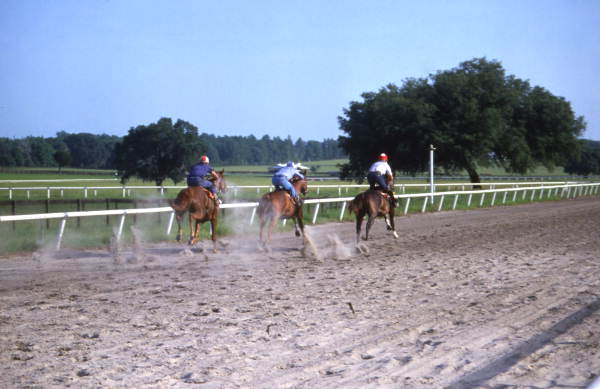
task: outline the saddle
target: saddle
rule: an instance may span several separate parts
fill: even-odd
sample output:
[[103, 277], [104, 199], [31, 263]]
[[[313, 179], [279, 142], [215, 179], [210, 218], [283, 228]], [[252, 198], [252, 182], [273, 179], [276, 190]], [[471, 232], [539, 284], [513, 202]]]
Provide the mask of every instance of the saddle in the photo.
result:
[[298, 196], [298, 201], [294, 200], [290, 192], [284, 188], [279, 186], [276, 186], [274, 192], [281, 191], [285, 192], [288, 196], [294, 205], [298, 207], [302, 206], [303, 202], [303, 199], [299, 197]]
[[208, 189], [201, 186], [199, 187], [205, 192], [207, 196], [211, 199], [218, 205], [219, 203], [219, 201], [217, 197]]
[[371, 189], [376, 192], [382, 196], [385, 200], [390, 202], [393, 207], [396, 207], [396, 198], [391, 194], [385, 191], [379, 187], [378, 187], [374, 189]]

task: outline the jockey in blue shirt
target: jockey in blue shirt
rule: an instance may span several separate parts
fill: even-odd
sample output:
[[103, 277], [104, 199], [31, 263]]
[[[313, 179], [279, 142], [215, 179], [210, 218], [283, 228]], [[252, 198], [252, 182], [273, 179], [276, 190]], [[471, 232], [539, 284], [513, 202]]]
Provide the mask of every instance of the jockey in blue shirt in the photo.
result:
[[216, 194], [217, 190], [211, 181], [208, 180], [207, 177], [216, 176], [213, 169], [209, 164], [209, 158], [205, 155], [200, 157], [200, 162], [192, 166], [189, 173], [187, 177], [187, 185], [191, 187], [196, 186], [201, 186], [207, 189], [212, 193], [214, 198], [216, 199]]
[[294, 176], [304, 179], [304, 176], [294, 167], [294, 163], [290, 160], [285, 166], [278, 169], [275, 173], [272, 178], [272, 184], [277, 188], [282, 188], [290, 192], [292, 198], [298, 205], [299, 198], [297, 193], [294, 187], [290, 182]]

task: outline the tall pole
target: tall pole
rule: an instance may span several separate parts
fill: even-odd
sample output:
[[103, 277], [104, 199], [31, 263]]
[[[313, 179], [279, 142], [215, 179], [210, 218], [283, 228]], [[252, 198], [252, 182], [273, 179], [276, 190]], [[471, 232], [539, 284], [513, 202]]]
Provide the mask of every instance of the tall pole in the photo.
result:
[[431, 143], [430, 145], [430, 185], [431, 201], [432, 205], [434, 202], [434, 197], [433, 195], [435, 191], [434, 180], [434, 154], [435, 148]]

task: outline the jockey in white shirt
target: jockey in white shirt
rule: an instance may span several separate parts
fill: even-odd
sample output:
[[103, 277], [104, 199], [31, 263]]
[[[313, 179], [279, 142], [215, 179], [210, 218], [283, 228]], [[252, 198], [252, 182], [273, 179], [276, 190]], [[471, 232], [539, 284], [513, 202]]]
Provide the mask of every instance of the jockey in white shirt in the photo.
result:
[[382, 153], [379, 157], [377, 162], [372, 164], [367, 175], [367, 179], [371, 189], [375, 189], [377, 185], [382, 189], [388, 192], [392, 190], [387, 185], [386, 174], [388, 174], [393, 180], [393, 174], [391, 168], [387, 162], [388, 158], [386, 154]]

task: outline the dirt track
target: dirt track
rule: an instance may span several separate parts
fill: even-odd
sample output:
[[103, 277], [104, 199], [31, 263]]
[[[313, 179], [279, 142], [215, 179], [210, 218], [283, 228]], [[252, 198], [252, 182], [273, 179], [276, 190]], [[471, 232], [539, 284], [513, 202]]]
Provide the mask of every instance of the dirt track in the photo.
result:
[[[256, 253], [254, 239], [237, 238], [219, 254], [194, 253], [194, 257], [175, 244], [147, 246], [142, 252], [124, 252], [119, 262], [108, 252], [61, 252], [55, 257], [39, 253], [32, 257], [0, 259], [0, 387], [137, 387], [274, 388], [584, 388], [600, 371], [600, 197], [468, 211], [423, 214], [396, 218], [400, 239], [394, 240], [378, 219], [366, 254], [347, 255], [354, 239], [353, 224], [331, 224], [310, 228], [322, 261], [301, 256], [300, 241], [289, 233], [275, 235], [274, 250], [270, 255]], [[344, 242], [333, 246], [333, 234]]]

